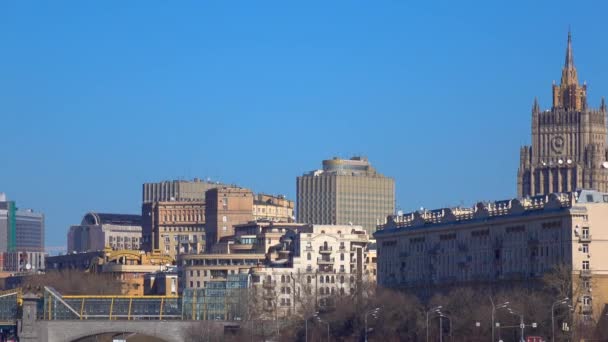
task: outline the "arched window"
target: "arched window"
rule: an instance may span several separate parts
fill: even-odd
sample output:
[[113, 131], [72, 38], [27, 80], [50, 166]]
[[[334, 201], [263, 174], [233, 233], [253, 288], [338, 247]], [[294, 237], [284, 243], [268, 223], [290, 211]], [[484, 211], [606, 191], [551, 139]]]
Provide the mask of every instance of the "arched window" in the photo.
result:
[[355, 282], [355, 280], [354, 276], [351, 276], [350, 278], [350, 282], [353, 283]]
[[340, 283], [343, 284], [345, 279], [344, 276], [340, 276]]
[[322, 286], [320, 289], [320, 294], [323, 295], [324, 295], [324, 289]]
[[340, 295], [344, 295], [344, 288], [340, 288]]
[[267, 281], [270, 282], [271, 282], [272, 279], [270, 275], [267, 276]]
[[311, 284], [311, 276], [308, 276], [307, 279], [308, 284]]
[[335, 295], [335, 288], [332, 287], [331, 290], [331, 294], [334, 295]]
[[326, 277], [326, 283], [330, 283], [330, 279], [329, 275], [327, 276]]
[[332, 274], [331, 279], [331, 283], [335, 283], [335, 278]]
[[281, 282], [284, 283], [285, 281], [285, 277], [283, 274], [281, 277]]
[[311, 260], [311, 253], [309, 253], [311, 252], [307, 253], [307, 260]]
[[291, 288], [289, 287], [286, 288], [286, 293], [289, 294], [291, 293]]
[[324, 283], [324, 277], [322, 276], [320, 276], [320, 283]]
[[323, 247], [324, 245], [324, 250], [328, 250], [328, 245], [327, 241], [325, 241]]

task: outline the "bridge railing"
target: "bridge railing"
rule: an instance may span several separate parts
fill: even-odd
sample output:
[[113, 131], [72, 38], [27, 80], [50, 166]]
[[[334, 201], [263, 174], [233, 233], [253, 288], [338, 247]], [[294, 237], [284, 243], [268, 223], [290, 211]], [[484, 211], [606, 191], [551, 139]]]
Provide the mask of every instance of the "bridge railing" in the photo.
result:
[[89, 295], [71, 296], [63, 296], [51, 288], [45, 288], [44, 297], [43, 319], [48, 320], [82, 320], [86, 319], [109, 320], [159, 320], [182, 319], [181, 298], [174, 296], [93, 296]]

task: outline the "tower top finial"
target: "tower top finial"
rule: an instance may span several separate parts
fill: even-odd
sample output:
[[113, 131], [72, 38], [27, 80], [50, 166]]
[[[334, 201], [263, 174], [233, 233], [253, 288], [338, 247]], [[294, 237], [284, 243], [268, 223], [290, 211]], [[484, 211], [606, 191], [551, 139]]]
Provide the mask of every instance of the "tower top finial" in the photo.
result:
[[568, 69], [574, 68], [574, 61], [572, 47], [571, 29], [569, 27], [568, 33], [567, 48], [565, 62], [565, 68]]

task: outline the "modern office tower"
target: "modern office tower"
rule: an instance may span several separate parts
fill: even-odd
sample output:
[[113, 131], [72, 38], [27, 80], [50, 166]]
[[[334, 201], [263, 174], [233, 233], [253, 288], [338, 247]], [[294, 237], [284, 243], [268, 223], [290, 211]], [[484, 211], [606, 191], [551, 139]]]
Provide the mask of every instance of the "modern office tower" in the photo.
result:
[[253, 205], [253, 214], [255, 220], [263, 220], [277, 222], [294, 222], [294, 202], [287, 199], [282, 195], [274, 196], [260, 193], [260, 194], [255, 195]]
[[572, 273], [570, 288], [572, 292], [570, 296], [583, 320], [598, 319], [608, 299], [608, 277], [605, 271], [608, 267], [608, 193], [601, 193], [594, 190], [583, 190], [578, 192], [545, 195], [478, 204], [471, 208], [458, 207], [419, 211], [390, 217], [385, 227], [374, 234], [377, 241], [377, 277], [379, 286], [429, 294], [433, 291], [444, 291], [451, 286], [470, 286], [481, 283], [511, 288], [519, 284], [527, 285], [542, 282], [542, 276], [560, 266]]
[[254, 220], [253, 209], [254, 196], [250, 190], [242, 188], [226, 187], [221, 187], [208, 190], [205, 198], [205, 226], [207, 251], [211, 251], [211, 247], [225, 237], [234, 236], [234, 225], [245, 223]]
[[386, 216], [394, 213], [395, 205], [395, 187], [394, 180], [379, 173], [373, 168], [366, 158], [360, 157], [354, 157], [348, 160], [336, 158], [323, 161], [323, 169], [310, 172], [297, 178], [297, 221], [302, 223], [321, 224], [348, 224], [361, 225], [369, 233], [374, 232], [377, 226], [385, 223]]
[[14, 201], [9, 201], [4, 193], [0, 193], [0, 252], [44, 252], [44, 215], [41, 213], [37, 213], [30, 209], [18, 209]]
[[204, 202], [205, 198], [205, 192], [210, 189], [220, 187], [227, 187], [229, 186], [218, 182], [213, 182], [201, 180], [195, 177], [192, 181], [180, 180], [173, 180], [154, 183], [144, 183], [142, 187], [142, 202], [145, 203], [160, 201], [176, 201], [180, 202], [195, 201], [199, 201]]
[[83, 218], [80, 225], [74, 225], [70, 227], [68, 234], [68, 252], [81, 252], [100, 251], [108, 247], [114, 250], [139, 250], [142, 242], [142, 218], [140, 215], [118, 214], [89, 212]]
[[606, 105], [603, 97], [598, 109], [590, 109], [587, 104], [587, 83], [579, 84], [577, 70], [574, 64], [571, 36], [569, 32], [567, 43], [565, 62], [562, 72], [560, 85], [553, 83], [553, 104], [550, 110], [542, 110], [535, 98], [532, 110], [532, 139], [531, 146], [522, 146], [520, 152], [520, 165], [518, 171], [518, 197], [559, 192], [568, 192], [580, 189], [595, 189], [604, 192], [608, 191], [608, 168], [606, 144], [607, 135], [606, 126]]
[[186, 253], [202, 253], [205, 249], [205, 203], [202, 201], [157, 201], [153, 202], [144, 203], [142, 207], [143, 227], [143, 249], [147, 251], [159, 251], [164, 254], [168, 254], [174, 258], [179, 254]]

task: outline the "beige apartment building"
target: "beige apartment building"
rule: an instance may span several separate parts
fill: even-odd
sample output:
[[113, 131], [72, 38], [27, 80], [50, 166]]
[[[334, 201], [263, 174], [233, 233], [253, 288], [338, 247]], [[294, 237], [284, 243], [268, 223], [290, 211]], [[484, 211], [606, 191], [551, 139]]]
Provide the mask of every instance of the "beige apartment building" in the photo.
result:
[[174, 258], [179, 254], [190, 253], [201, 253], [205, 251], [205, 203], [200, 201], [169, 201], [165, 202], [147, 202], [142, 205], [142, 227], [143, 233], [142, 242], [142, 246], [145, 251], [159, 251]]
[[294, 202], [285, 198], [283, 195], [274, 196], [260, 193], [260, 194], [255, 195], [253, 203], [253, 214], [255, 220], [262, 220], [280, 222], [294, 222]]
[[561, 193], [486, 203], [479, 203], [473, 208], [447, 208], [419, 211], [391, 217], [385, 227], [374, 234], [378, 248], [378, 285], [382, 287], [420, 289], [478, 283], [503, 283], [517, 281], [541, 281], [542, 275], [553, 270], [557, 265], [564, 265], [572, 269], [572, 297], [577, 312], [583, 321], [597, 320], [608, 300], [608, 194], [589, 190], [568, 193]]
[[343, 225], [348, 224], [360, 225], [370, 234], [374, 232], [377, 226], [385, 223], [386, 216], [394, 213], [395, 205], [395, 187], [394, 180], [379, 173], [372, 167], [366, 157], [354, 157], [350, 159], [334, 158], [330, 160], [323, 160], [323, 169], [310, 172], [297, 178], [297, 220], [302, 223]]

